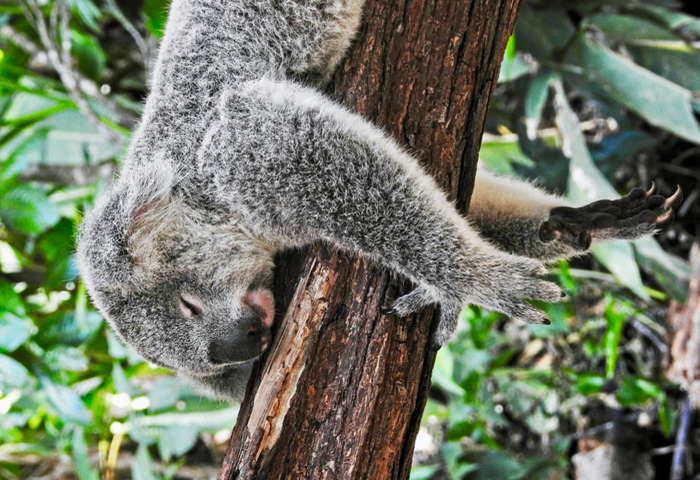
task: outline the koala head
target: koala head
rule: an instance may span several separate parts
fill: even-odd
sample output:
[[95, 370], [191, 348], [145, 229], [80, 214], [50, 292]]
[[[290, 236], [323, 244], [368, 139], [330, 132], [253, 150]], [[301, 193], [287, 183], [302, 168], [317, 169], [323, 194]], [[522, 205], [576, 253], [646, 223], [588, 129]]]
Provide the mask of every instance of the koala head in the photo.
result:
[[85, 216], [78, 241], [77, 257], [80, 271], [93, 301], [120, 337], [148, 361], [179, 372], [225, 397], [239, 397], [243, 392], [252, 361], [269, 347], [271, 340], [270, 328], [274, 315], [274, 300], [268, 286], [272, 269], [272, 255], [270, 249], [247, 232], [238, 219], [230, 215], [212, 213], [191, 207], [171, 194], [170, 183], [160, 172], [134, 174], [127, 172], [97, 202], [94, 209]]

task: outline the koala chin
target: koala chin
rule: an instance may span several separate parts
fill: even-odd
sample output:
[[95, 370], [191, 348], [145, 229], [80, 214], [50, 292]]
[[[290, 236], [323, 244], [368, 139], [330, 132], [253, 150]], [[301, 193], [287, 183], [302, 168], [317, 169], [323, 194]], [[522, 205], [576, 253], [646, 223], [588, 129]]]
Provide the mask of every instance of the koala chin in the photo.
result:
[[460, 310], [472, 303], [530, 323], [549, 323], [544, 313], [524, 299], [557, 302], [563, 296], [560, 287], [538, 277], [546, 272], [545, 263], [585, 252], [592, 244], [608, 239], [635, 239], [655, 232], [670, 221], [681, 200], [680, 190], [669, 198], [637, 188], [621, 199], [597, 202], [577, 208], [526, 183], [479, 170], [468, 219], [461, 216], [415, 159], [378, 128], [325, 96], [319, 89], [331, 75], [358, 28], [363, 0], [173, 0], [142, 121], [134, 134], [118, 177], [85, 216], [78, 242], [78, 264], [92, 300], [121, 338], [149, 361], [178, 372], [222, 397], [239, 398], [243, 393], [253, 360], [271, 345], [270, 327], [274, 314], [274, 301], [269, 289], [275, 252], [322, 240], [365, 256], [411, 279], [418, 287], [389, 306], [385, 312], [402, 316], [434, 303], [441, 304], [441, 318], [435, 338], [437, 347], [450, 340]]

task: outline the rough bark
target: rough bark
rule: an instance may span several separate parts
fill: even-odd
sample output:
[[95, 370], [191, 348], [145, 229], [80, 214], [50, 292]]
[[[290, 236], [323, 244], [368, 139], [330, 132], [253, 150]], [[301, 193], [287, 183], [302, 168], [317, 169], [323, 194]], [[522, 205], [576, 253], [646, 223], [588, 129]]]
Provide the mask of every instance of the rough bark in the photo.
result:
[[688, 397], [692, 406], [696, 410], [700, 409], [700, 245], [694, 245], [691, 251], [691, 261], [692, 273], [687, 297], [684, 306], [673, 301], [669, 314], [669, 319], [674, 331], [671, 346], [671, 353], [672, 361], [667, 375], [671, 380], [680, 384], [688, 393]]
[[[223, 479], [408, 479], [413, 447], [429, 388], [435, 353], [429, 349], [433, 308], [403, 319], [380, 315], [379, 309], [412, 286], [365, 261], [321, 245], [312, 247], [307, 254], [289, 253], [279, 258], [275, 291], [281, 317], [274, 345], [253, 373], [219, 478]], [[379, 125], [409, 147], [455, 201], [460, 212], [466, 212], [473, 185], [477, 157], [488, 102], [495, 88], [499, 67], [521, 0], [368, 0], [364, 21], [353, 48], [335, 75], [331, 95]]]

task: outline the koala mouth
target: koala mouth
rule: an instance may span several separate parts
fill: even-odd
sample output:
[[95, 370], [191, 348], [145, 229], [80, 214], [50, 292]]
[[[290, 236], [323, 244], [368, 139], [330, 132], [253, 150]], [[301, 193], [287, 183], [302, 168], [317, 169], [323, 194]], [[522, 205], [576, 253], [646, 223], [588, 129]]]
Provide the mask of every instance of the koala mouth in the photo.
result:
[[270, 328], [274, 320], [274, 300], [271, 290], [260, 288], [248, 292], [243, 296], [242, 301], [244, 304], [250, 308], [259, 316], [262, 323], [265, 327]]

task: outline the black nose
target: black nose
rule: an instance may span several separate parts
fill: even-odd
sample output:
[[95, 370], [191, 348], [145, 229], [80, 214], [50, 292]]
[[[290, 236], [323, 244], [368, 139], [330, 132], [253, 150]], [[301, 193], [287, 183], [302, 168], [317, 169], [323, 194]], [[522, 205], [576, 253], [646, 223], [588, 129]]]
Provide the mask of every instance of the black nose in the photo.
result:
[[269, 346], [271, 342], [271, 333], [269, 328], [263, 325], [259, 317], [255, 316], [243, 317], [239, 322], [228, 331], [219, 337], [212, 340], [209, 347], [209, 357], [212, 362], [218, 364], [223, 364], [241, 362], [255, 358], [265, 351]]

